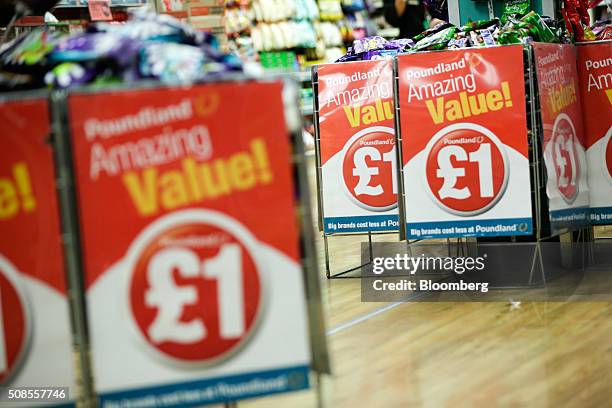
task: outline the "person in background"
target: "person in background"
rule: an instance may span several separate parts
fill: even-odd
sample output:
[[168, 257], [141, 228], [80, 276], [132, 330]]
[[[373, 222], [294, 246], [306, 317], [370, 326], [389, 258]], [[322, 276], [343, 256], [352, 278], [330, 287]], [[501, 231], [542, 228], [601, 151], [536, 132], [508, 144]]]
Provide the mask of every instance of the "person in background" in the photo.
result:
[[422, 32], [424, 29], [425, 15], [425, 8], [420, 0], [384, 0], [384, 15], [387, 22], [391, 25], [400, 29], [400, 33], [399, 38], [411, 38]]

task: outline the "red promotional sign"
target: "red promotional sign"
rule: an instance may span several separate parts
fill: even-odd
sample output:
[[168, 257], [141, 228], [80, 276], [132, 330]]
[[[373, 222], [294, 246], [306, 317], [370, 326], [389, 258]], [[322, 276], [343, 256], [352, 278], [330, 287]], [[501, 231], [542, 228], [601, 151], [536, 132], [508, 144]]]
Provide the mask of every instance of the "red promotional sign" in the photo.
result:
[[[71, 364], [72, 355], [60, 230], [54, 178], [53, 153], [49, 143], [50, 127], [47, 101], [44, 97], [0, 102], [0, 133], [2, 137], [2, 148], [0, 152], [0, 256], [0, 384], [6, 386], [40, 386], [40, 378], [46, 378], [45, 385], [67, 386], [73, 384]], [[33, 361], [31, 356], [47, 355], [44, 360]], [[53, 321], [52, 328], [44, 322]]]
[[543, 152], [548, 174], [547, 192], [549, 199], [549, 208], [552, 227], [554, 231], [589, 224], [588, 215], [589, 196], [587, 182], [587, 169], [585, 153], [585, 142], [576, 68], [576, 50], [572, 45], [533, 43], [535, 55], [543, 132]]
[[612, 54], [612, 41], [588, 43], [577, 46], [578, 58], [578, 70], [585, 139], [587, 153], [589, 195], [591, 211], [591, 221], [596, 224], [610, 224], [612, 220], [612, 64], [609, 59]]
[[531, 229], [530, 186], [523, 71], [523, 51], [521, 46], [474, 49], [398, 56], [398, 84], [406, 208], [407, 234], [409, 238], [530, 234]]
[[[162, 383], [177, 384], [184, 380], [213, 381], [207, 368], [216, 367], [215, 374], [238, 375], [275, 367], [277, 360], [296, 363], [292, 373], [307, 371], [307, 344], [299, 250], [290, 147], [284, 117], [281, 83], [227, 83], [197, 86], [189, 89], [150, 89], [71, 95], [69, 101], [88, 298], [92, 319], [94, 367], [103, 399], [118, 400], [154, 395], [163, 398], [168, 389], [148, 390], [146, 385]], [[272, 357], [261, 349], [260, 338], [273, 335], [277, 339], [291, 338], [295, 342]], [[283, 311], [294, 320], [283, 326], [272, 309], [286, 293], [296, 300]], [[202, 381], [196, 386], [202, 403], [225, 400], [219, 395], [205, 393]], [[112, 346], [124, 348], [131, 357], [124, 360], [113, 359]], [[219, 381], [230, 381], [231, 377], [220, 377]], [[120, 364], [122, 375], [115, 374]]]
[[394, 124], [392, 61], [383, 60], [379, 61], [365, 61], [342, 64], [325, 64], [317, 67], [318, 83], [318, 114], [323, 195], [324, 228], [326, 233], [343, 232], [357, 232], [377, 230], [393, 230], [397, 228], [397, 178]]
[[580, 92], [584, 124], [586, 147], [589, 148], [606, 134], [610, 128], [612, 119], [612, 82], [610, 78], [612, 70], [612, 65], [609, 61], [612, 50], [612, 41], [602, 42], [603, 43], [582, 44], [576, 47], [578, 54], [578, 71], [580, 83]]

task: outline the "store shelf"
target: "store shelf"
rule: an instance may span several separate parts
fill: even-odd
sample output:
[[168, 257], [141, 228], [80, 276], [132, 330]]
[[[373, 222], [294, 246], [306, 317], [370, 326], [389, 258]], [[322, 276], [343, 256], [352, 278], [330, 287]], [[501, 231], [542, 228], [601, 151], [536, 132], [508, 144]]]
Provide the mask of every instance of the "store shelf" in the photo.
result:
[[293, 73], [294, 76], [298, 81], [303, 82], [310, 82], [312, 79], [310, 70], [306, 70], [308, 71], [301, 71]]
[[299, 71], [294, 71], [278, 70], [270, 69], [265, 71], [267, 73], [291, 77], [297, 81], [302, 83], [311, 82], [312, 77], [311, 76], [311, 70]]
[[304, 116], [312, 116], [314, 112], [313, 107], [311, 106], [302, 106], [300, 110], [303, 117]]
[[[124, 8], [131, 7], [140, 7], [146, 5], [146, 2], [131, 2], [113, 1], [110, 5], [111, 8], [124, 7]], [[60, 3], [55, 6], [55, 9], [65, 9], [84, 8], [88, 8], [88, 3], [78, 4], [75, 2], [70, 3]]]

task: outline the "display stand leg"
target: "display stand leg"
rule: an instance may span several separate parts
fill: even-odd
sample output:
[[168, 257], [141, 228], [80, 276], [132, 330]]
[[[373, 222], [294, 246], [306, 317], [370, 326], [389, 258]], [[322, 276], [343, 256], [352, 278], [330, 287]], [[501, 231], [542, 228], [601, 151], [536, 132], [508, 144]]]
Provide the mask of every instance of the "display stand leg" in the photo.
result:
[[538, 260], [542, 281], [542, 285], [546, 285], [546, 277], [543, 260], [541, 245], [543, 241], [542, 232], [542, 201], [541, 192], [544, 187], [542, 184], [543, 178], [541, 173], [542, 169], [542, 164], [540, 161], [541, 148], [540, 143], [541, 124], [538, 117], [538, 105], [536, 93], [537, 91], [535, 84], [536, 79], [535, 70], [535, 64], [533, 56], [533, 49], [527, 50], [527, 58], [528, 70], [527, 74], [528, 88], [528, 99], [530, 122], [530, 135], [532, 146], [531, 164], [532, 168], [531, 174], [534, 192], [535, 216], [535, 237], [536, 247], [528, 282], [529, 287], [534, 284], [533, 279]]
[[[429, 244], [433, 244], [433, 242], [430, 242], [426, 239], [418, 239], [411, 241], [407, 239], [406, 241], [406, 254], [410, 257], [414, 257], [412, 249], [414, 244], [423, 243], [426, 245]], [[449, 275], [445, 272], [435, 271], [431, 271], [425, 270], [427, 271], [418, 271], [419, 275], [424, 276], [441, 276], [446, 277]], [[452, 256], [451, 241], [450, 237], [446, 239], [447, 249], [447, 255], [450, 259]], [[412, 272], [411, 274], [408, 276], [412, 276]], [[424, 247], [427, 248], [427, 246]]]
[[533, 258], [529, 277], [528, 284], [530, 286], [534, 284], [533, 277], [534, 279], [534, 273], [538, 264], [536, 264], [539, 260], [539, 266], [541, 273], [542, 282], [541, 285], [546, 285], [546, 278], [544, 266], [541, 249], [540, 242], [536, 242], [536, 247]]
[[586, 228], [585, 228], [578, 231], [578, 236], [576, 240], [580, 248], [581, 262], [581, 269], [583, 273], [586, 268], [586, 263], [585, 265], [586, 257], [585, 247], [586, 243]]
[[368, 236], [369, 252], [369, 263], [372, 263], [373, 261], [373, 252], [372, 237], [371, 232], [368, 232]]
[[323, 386], [323, 375], [320, 373], [316, 373], [315, 379], [316, 385], [316, 396], [317, 400], [316, 404], [317, 408], [323, 408], [325, 404], [324, 405]]
[[594, 229], [592, 226], [585, 229], [584, 240], [584, 246], [583, 250], [585, 259], [585, 269], [592, 264], [593, 255], [594, 247], [593, 249], [594, 243]]
[[467, 239], [465, 242], [463, 238], [457, 238], [456, 258], [460, 256], [465, 257], [467, 254]]
[[[406, 248], [407, 254], [408, 256], [412, 256], [412, 252], [411, 243], [409, 239], [406, 239]], [[414, 243], [415, 241], [411, 242]]]
[[589, 265], [592, 265], [595, 261], [595, 244], [596, 246], [595, 230], [592, 226], [589, 230], [590, 233], [589, 238], [588, 252], [587, 257], [588, 255], [588, 261]]
[[97, 406], [97, 400], [95, 394], [93, 380], [93, 369], [90, 358], [90, 341], [86, 305], [83, 260], [81, 249], [76, 193], [74, 185], [75, 176], [73, 167], [71, 146], [68, 138], [66, 113], [65, 108], [65, 95], [62, 91], [52, 95], [53, 104], [51, 113], [53, 120], [53, 141], [55, 153], [56, 182], [62, 234], [64, 261], [69, 297], [73, 342], [78, 366], [77, 379], [77, 390], [76, 400], [77, 406], [93, 407]]
[[224, 404], [224, 408], [236, 408], [238, 407], [238, 403], [233, 401], [229, 401], [231, 402], [225, 402]]
[[330, 265], [329, 252], [328, 243], [328, 239], [327, 235], [323, 234], [324, 244], [325, 260], [326, 274], [326, 278], [329, 279], [331, 278]]
[[328, 239], [330, 236], [323, 234], [324, 246], [325, 257], [326, 275], [327, 279], [344, 278], [361, 278], [361, 276], [354, 276], [348, 277], [343, 275], [355, 271], [364, 267], [372, 264], [373, 260], [373, 255], [372, 232], [368, 231], [367, 235], [368, 237], [369, 261], [365, 263], [355, 267], [333, 274], [331, 273], [330, 260], [330, 255]]

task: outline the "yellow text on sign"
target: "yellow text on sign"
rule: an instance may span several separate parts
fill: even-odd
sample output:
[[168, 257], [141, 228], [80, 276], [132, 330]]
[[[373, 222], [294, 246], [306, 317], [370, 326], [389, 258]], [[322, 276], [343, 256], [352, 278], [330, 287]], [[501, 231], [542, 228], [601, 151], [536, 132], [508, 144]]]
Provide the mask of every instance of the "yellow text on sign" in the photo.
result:
[[467, 92], [460, 92], [458, 99], [447, 99], [444, 97], [439, 97], [434, 100], [427, 100], [425, 104], [432, 119], [435, 124], [440, 124], [446, 121], [450, 122], [486, 113], [492, 111], [498, 111], [504, 108], [509, 108], [513, 105], [508, 82], [505, 81], [501, 83], [501, 90], [496, 89], [472, 95]]
[[0, 220], [4, 220], [12, 218], [18, 215], [22, 210], [25, 214], [36, 210], [36, 200], [33, 194], [32, 186], [27, 166], [24, 162], [19, 162], [11, 166], [11, 175], [0, 175]]
[[343, 108], [351, 127], [358, 127], [364, 125], [370, 125], [375, 123], [393, 119], [393, 107], [391, 101], [382, 101], [381, 99], [377, 99], [373, 104], [363, 106], [359, 105], [344, 106]]
[[170, 210], [203, 201], [229, 195], [235, 192], [250, 190], [260, 185], [265, 185], [273, 182], [273, 174], [269, 164], [267, 149], [265, 142], [261, 139], [254, 139], [250, 144], [249, 150], [236, 153], [226, 158], [219, 158], [208, 162], [198, 163], [191, 158], [182, 159], [180, 170], [171, 170], [160, 173], [157, 168], [150, 168], [139, 172], [129, 172], [123, 175], [122, 179], [139, 214], [146, 216], [155, 214], [162, 210]]
[[577, 99], [576, 89], [574, 84], [567, 84], [565, 85], [561, 84], [556, 87], [552, 89], [549, 94], [549, 102], [553, 113], [559, 112], [576, 101]]

